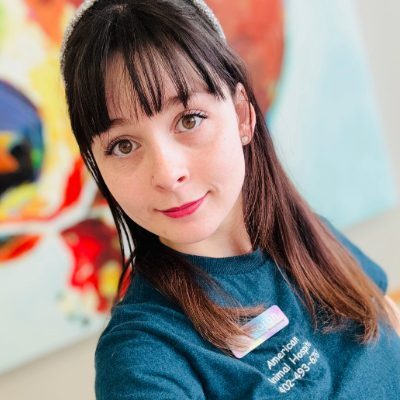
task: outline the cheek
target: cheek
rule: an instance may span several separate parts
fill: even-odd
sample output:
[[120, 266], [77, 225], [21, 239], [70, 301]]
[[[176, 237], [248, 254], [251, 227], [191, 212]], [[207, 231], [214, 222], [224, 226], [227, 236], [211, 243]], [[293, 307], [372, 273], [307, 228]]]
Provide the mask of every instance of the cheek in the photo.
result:
[[225, 185], [230, 182], [236, 185], [238, 181], [242, 181], [244, 177], [245, 164], [244, 163], [243, 147], [239, 139], [239, 133], [236, 125], [231, 125], [224, 129], [220, 129], [217, 142], [215, 143], [213, 148], [209, 150], [206, 164], [203, 158], [203, 166], [207, 168], [218, 180], [223, 182]]
[[104, 180], [109, 190], [115, 199], [125, 212], [132, 218], [135, 213], [141, 208], [145, 196], [143, 183], [136, 174], [126, 170], [126, 167], [122, 168], [114, 168], [112, 169], [106, 168], [100, 169]]

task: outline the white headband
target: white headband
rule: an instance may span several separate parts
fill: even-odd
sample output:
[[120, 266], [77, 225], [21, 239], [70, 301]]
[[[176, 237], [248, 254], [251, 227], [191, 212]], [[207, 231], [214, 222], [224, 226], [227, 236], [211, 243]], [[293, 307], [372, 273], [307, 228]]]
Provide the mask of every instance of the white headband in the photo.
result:
[[[71, 34], [77, 23], [85, 12], [87, 10], [95, 3], [99, 0], [85, 0], [76, 10], [74, 15], [70, 21], [64, 33], [63, 39], [61, 47], [61, 72], [64, 68], [65, 58], [65, 48], [69, 38]], [[221, 25], [213, 12], [206, 4], [203, 0], [189, 0], [208, 20], [224, 41], [226, 41], [225, 35], [221, 26]]]

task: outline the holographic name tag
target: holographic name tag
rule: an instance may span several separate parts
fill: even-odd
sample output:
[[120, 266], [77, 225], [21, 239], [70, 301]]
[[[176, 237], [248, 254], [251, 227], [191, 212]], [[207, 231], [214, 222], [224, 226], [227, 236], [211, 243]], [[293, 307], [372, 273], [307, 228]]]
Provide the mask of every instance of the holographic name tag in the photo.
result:
[[240, 350], [230, 347], [232, 352], [236, 358], [241, 358], [265, 341], [281, 330], [289, 324], [289, 320], [277, 305], [273, 305], [262, 313], [242, 326], [247, 327], [254, 328], [250, 339], [243, 335], [239, 338], [242, 342], [244, 346], [244, 350]]

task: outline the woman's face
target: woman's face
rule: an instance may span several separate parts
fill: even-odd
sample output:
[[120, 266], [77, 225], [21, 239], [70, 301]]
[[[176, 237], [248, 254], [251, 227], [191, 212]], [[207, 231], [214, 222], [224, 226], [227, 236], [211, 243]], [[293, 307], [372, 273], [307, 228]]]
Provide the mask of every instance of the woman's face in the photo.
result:
[[[116, 200], [131, 219], [142, 227], [158, 236], [161, 242], [178, 251], [186, 253], [219, 257], [243, 253], [251, 249], [250, 241], [244, 227], [241, 191], [244, 179], [245, 167], [241, 135], [251, 136], [256, 119], [252, 114], [253, 128], [249, 128], [249, 113], [244, 111], [248, 105], [243, 100], [243, 87], [239, 85], [234, 100], [226, 89], [226, 100], [218, 100], [201, 85], [197, 85], [190, 98], [186, 109], [180, 101], [175, 99], [176, 92], [171, 83], [166, 85], [164, 107], [161, 112], [150, 118], [143, 114], [135, 118], [129, 97], [121, 87], [119, 63], [114, 63], [106, 80], [106, 90], [109, 114], [114, 123], [110, 129], [95, 139], [92, 149], [104, 181]], [[198, 202], [184, 210], [165, 212], [172, 208], [177, 208], [192, 202]]]

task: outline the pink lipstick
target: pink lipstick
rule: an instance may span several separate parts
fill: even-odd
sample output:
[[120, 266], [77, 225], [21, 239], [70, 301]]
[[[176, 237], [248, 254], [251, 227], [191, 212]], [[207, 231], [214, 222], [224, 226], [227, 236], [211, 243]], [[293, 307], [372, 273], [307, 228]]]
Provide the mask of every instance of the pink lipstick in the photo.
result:
[[196, 201], [187, 203], [179, 207], [176, 207], [165, 210], [160, 211], [169, 217], [174, 218], [180, 218], [192, 214], [199, 208], [207, 194], [206, 195]]

